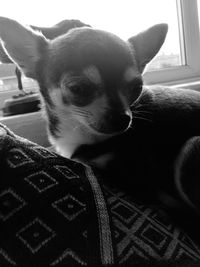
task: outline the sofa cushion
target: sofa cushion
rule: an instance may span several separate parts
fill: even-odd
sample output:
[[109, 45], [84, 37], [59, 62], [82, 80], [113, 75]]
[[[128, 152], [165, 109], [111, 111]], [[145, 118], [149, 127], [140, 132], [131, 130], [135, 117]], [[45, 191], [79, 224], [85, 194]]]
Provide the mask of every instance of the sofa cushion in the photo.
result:
[[62, 157], [53, 152], [14, 134], [6, 127], [0, 124], [0, 234], [0, 266], [38, 267], [49, 266], [89, 266], [93, 267], [104, 266], [133, 266], [137, 263], [145, 267], [143, 261], [178, 260], [200, 261], [200, 249], [191, 239], [169, 221], [164, 212], [156, 207], [150, 207], [136, 203], [130, 196], [118, 189], [99, 182], [90, 167]]

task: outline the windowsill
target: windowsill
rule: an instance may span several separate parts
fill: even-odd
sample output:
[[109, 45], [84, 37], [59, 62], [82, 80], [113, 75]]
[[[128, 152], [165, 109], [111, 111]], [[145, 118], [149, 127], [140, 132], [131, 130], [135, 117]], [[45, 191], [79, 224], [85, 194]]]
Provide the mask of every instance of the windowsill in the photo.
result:
[[200, 91], [200, 77], [198, 78], [197, 78], [182, 80], [173, 82], [163, 83], [166, 85], [170, 86], [174, 88], [184, 88], [189, 89], [196, 90]]

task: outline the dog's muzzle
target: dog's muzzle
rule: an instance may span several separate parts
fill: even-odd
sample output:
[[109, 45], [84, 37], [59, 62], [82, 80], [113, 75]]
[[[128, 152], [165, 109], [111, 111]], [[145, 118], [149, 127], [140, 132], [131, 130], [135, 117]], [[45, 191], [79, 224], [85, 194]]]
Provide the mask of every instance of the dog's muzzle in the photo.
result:
[[105, 121], [101, 123], [98, 128], [100, 128], [97, 130], [105, 134], [113, 134], [120, 133], [126, 131], [129, 127], [131, 123], [132, 119], [132, 116], [127, 112], [123, 112], [125, 113], [110, 114], [105, 115], [104, 120]]

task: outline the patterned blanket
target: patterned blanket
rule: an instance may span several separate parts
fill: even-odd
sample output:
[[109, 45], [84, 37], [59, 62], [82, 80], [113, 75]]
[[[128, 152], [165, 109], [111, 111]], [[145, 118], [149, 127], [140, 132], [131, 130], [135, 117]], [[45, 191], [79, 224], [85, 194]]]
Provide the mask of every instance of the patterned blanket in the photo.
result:
[[[49, 267], [53, 266], [62, 267], [87, 266], [91, 267], [106, 266], [156, 266], [157, 263], [151, 264], [151, 262], [164, 260], [168, 261], [197, 262], [196, 266], [200, 266], [200, 248], [185, 234], [170, 222], [162, 209], [142, 205], [136, 202], [128, 195], [116, 188], [107, 185], [98, 180], [91, 168], [62, 157], [38, 145], [16, 135], [4, 126], [0, 124], [0, 267], [11, 267], [15, 266], [22, 267]], [[160, 266], [165, 266], [163, 262]], [[173, 266], [183, 266], [178, 264]]]

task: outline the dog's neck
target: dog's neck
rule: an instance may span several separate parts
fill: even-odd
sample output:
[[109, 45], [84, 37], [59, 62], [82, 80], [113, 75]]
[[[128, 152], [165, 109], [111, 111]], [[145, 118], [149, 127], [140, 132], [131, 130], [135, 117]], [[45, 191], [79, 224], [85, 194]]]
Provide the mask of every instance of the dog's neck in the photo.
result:
[[83, 144], [83, 142], [90, 143], [91, 143], [94, 138], [94, 136], [89, 132], [87, 128], [75, 121], [76, 125], [74, 128], [71, 124], [71, 120], [70, 119], [68, 124], [66, 119], [65, 122], [60, 125], [60, 137], [55, 138], [53, 135], [49, 134], [49, 139], [51, 143], [55, 148], [57, 153], [64, 157], [71, 158], [77, 148]]
[[97, 143], [100, 141], [106, 140], [109, 136], [105, 135], [99, 135], [96, 133], [91, 131], [91, 129], [81, 123], [76, 119], [71, 116], [69, 117], [66, 116], [65, 119], [61, 119], [60, 121], [59, 128], [59, 137], [54, 137], [49, 131], [49, 139], [51, 143], [55, 148], [57, 153], [63, 156], [63, 157], [72, 158], [77, 149], [83, 145], [88, 145]]

